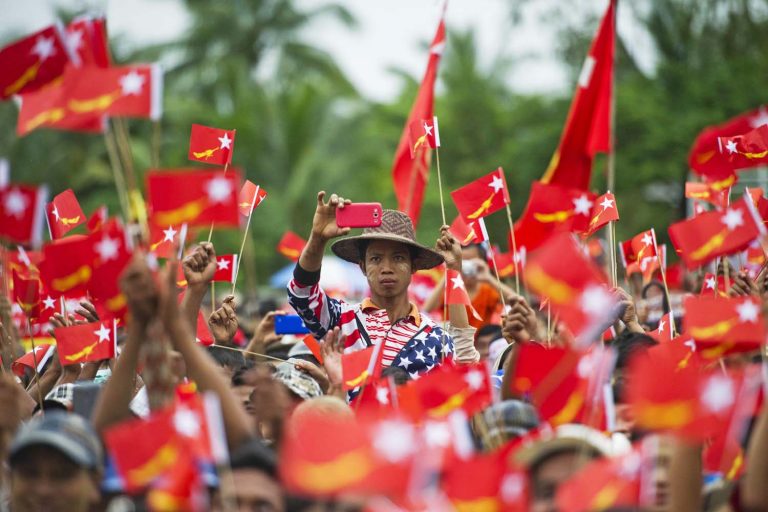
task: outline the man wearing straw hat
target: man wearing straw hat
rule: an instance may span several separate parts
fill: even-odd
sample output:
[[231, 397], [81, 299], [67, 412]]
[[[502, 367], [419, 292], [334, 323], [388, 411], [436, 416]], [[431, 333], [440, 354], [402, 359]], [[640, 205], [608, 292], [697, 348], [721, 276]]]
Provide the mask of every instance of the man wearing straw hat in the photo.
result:
[[325, 192], [319, 192], [310, 237], [296, 265], [293, 279], [288, 286], [289, 302], [316, 338], [321, 339], [328, 334], [346, 336], [345, 352], [360, 350], [372, 345], [377, 347], [376, 354], [384, 368], [392, 366], [402, 368], [414, 378], [440, 364], [448, 356], [459, 362], [474, 362], [480, 358], [473, 345], [474, 329], [469, 325], [465, 307], [461, 304], [448, 306], [451, 322], [445, 329], [420, 312], [408, 299], [408, 287], [414, 272], [435, 267], [445, 262], [449, 269], [461, 271], [461, 253], [459, 245], [448, 232], [448, 226], [443, 226], [434, 250], [416, 242], [412, 221], [405, 213], [393, 210], [384, 210], [380, 227], [363, 229], [362, 234], [337, 240], [330, 249], [339, 257], [359, 265], [369, 282], [370, 296], [360, 304], [354, 305], [328, 297], [319, 286], [322, 258], [326, 245], [331, 239], [348, 234], [350, 228], [339, 228], [336, 223], [336, 212], [352, 202], [333, 193], [325, 203]]

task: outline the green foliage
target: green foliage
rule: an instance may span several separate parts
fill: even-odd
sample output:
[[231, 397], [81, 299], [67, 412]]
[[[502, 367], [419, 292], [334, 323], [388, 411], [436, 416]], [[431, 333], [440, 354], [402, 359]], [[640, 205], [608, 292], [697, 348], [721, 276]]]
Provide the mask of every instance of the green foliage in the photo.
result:
[[[421, 77], [400, 73], [403, 86], [393, 101], [378, 104], [360, 96], [330, 55], [312, 45], [310, 26], [317, 18], [330, 17], [345, 27], [355, 25], [351, 14], [337, 5], [303, 11], [291, 0], [242, 0], [230, 2], [184, 1], [193, 23], [179, 40], [115, 56], [117, 62], [160, 60], [166, 68], [164, 114], [160, 129], [160, 164], [164, 167], [193, 166], [186, 159], [190, 123], [237, 129], [234, 164], [244, 169], [248, 178], [264, 187], [270, 196], [254, 215], [243, 267], [246, 282], [264, 284], [270, 273], [288, 263], [275, 252], [276, 243], [287, 228], [306, 236], [318, 189], [332, 190], [358, 201], [381, 201], [387, 208], [396, 206], [390, 178], [394, 152]], [[655, 225], [659, 234], [683, 213], [682, 185], [687, 175], [687, 154], [694, 137], [706, 125], [716, 123], [766, 101], [762, 81], [768, 75], [766, 1], [648, 0], [639, 3], [621, 2], [619, 9], [628, 9], [654, 42], [657, 64], [650, 76], [643, 74], [627, 50], [633, 43], [620, 37], [616, 97], [616, 191], [622, 215], [618, 228], [620, 239]], [[540, 177], [558, 143], [573, 88], [562, 97], [515, 94], [505, 80], [516, 62], [501, 58], [481, 66], [474, 33], [451, 31], [440, 71], [435, 110], [440, 119], [442, 146], [439, 154], [449, 223], [456, 213], [447, 192], [500, 166], [504, 167], [513, 200], [513, 215], [517, 216], [525, 204], [531, 181]], [[11, 158], [13, 179], [49, 183], [54, 194], [72, 186], [88, 212], [103, 202], [118, 213], [113, 177], [102, 137], [41, 130], [19, 140], [13, 133], [18, 108], [10, 102], [0, 104], [0, 153]], [[571, 25], [572, 16], [552, 16], [560, 35], [560, 54], [575, 79], [601, 13], [595, 11]], [[139, 183], [152, 164], [154, 127], [146, 121], [130, 121], [131, 147]], [[435, 239], [441, 219], [434, 160], [418, 235], [426, 244]], [[241, 233], [221, 231], [213, 236], [220, 252], [238, 251]], [[492, 238], [504, 247], [508, 222], [501, 212], [488, 220]], [[604, 191], [605, 158], [596, 160], [593, 184], [596, 192]], [[510, 17], [517, 18], [521, 10], [512, 8]]]

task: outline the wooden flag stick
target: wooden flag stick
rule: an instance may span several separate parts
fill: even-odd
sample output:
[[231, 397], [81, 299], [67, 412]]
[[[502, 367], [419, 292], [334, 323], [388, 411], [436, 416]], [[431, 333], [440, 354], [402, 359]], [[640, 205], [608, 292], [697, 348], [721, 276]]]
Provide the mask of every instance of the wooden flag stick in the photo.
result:
[[443, 190], [442, 185], [440, 165], [439, 148], [436, 147], [435, 150], [436, 160], [436, 164], [438, 180], [439, 193], [441, 209], [442, 219], [442, 224], [447, 225], [445, 210], [443, 195]]
[[153, 130], [151, 146], [151, 163], [152, 167], [156, 169], [160, 167], [160, 151], [161, 143], [162, 127], [159, 119], [153, 122]]
[[40, 382], [40, 376], [38, 370], [38, 362], [35, 348], [34, 335], [31, 328], [31, 323], [28, 315], [26, 318], [27, 322], [27, 326], [30, 337], [30, 342], [32, 351], [34, 370], [35, 382], [37, 386], [38, 396], [40, 409], [42, 414], [44, 415], [43, 402], [42, 392]]
[[609, 261], [611, 280], [611, 284], [614, 288], [618, 286], [618, 274], [616, 256], [615, 224], [615, 221], [610, 221], [608, 228]]
[[246, 225], [238, 255], [237, 260], [235, 271], [233, 278], [232, 294], [234, 295], [240, 266], [242, 259], [242, 255], [245, 247], [246, 241], [248, 234], [254, 207], [256, 200], [258, 197], [259, 188], [257, 187], [256, 192], [252, 201]]
[[522, 258], [520, 261], [520, 268], [518, 268], [517, 258], [519, 257], [517, 249], [516, 238], [514, 230], [514, 225], [512, 219], [510, 204], [506, 204], [506, 210], [510, 231], [510, 235], [512, 244], [513, 258], [513, 264], [515, 267], [515, 290], [518, 295], [520, 294], [520, 288], [519, 273], [522, 268]]
[[113, 173], [118, 199], [124, 216], [127, 222], [130, 219], [129, 214], [129, 206], [128, 197], [125, 180], [120, 166], [120, 162], [114, 139], [109, 133], [105, 133], [104, 138], [108, 156]]
[[[493, 249], [489, 240], [489, 250], [494, 271], [495, 276], [498, 283], [501, 286], [501, 281], [500, 279]], [[506, 310], [506, 301], [504, 297], [504, 293], [503, 289], [499, 286], [499, 294], [502, 304], [504, 312]]]
[[249, 351], [243, 349], [216, 344], [212, 345], [213, 346], [224, 349], [239, 352], [243, 354], [253, 355], [254, 356], [281, 363], [286, 361], [286, 360], [260, 353]]

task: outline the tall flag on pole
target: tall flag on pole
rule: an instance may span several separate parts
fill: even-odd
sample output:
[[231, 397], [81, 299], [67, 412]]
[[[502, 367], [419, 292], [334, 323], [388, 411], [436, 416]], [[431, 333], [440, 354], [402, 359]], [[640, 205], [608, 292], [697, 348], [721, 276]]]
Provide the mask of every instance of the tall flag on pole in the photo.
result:
[[238, 205], [241, 215], [248, 217], [252, 212], [252, 210], [259, 206], [261, 202], [267, 197], [267, 191], [249, 180], [246, 180], [241, 189], [239, 194]]
[[231, 163], [235, 134], [236, 130], [227, 130], [209, 127], [197, 124], [193, 124], [191, 129], [190, 142], [188, 157], [190, 160], [219, 165], [223, 166]]
[[433, 116], [431, 120], [414, 120], [410, 125], [410, 142], [411, 158], [415, 158], [420, 148], [425, 147], [433, 149], [440, 147], [440, 142], [437, 116]]
[[728, 157], [735, 167], [740, 168], [746, 168], [761, 165], [768, 163], [768, 125], [764, 124], [757, 128], [741, 135], [729, 137], [718, 137], [718, 143], [720, 152]]
[[0, 239], [12, 243], [39, 246], [42, 240], [42, 229], [45, 204], [48, 197], [48, 190], [45, 185], [36, 187], [31, 185], [11, 184], [10, 186], [0, 189]]
[[99, 361], [114, 358], [116, 354], [116, 319], [111, 322], [96, 322], [57, 328], [54, 332], [57, 343], [59, 358], [63, 366], [92, 361]]
[[541, 181], [585, 190], [589, 188], [593, 156], [600, 152], [608, 152], [611, 147], [611, 100], [613, 92], [613, 69], [615, 38], [615, 0], [611, 0], [579, 75], [577, 87], [560, 142]]
[[441, 17], [435, 36], [430, 46], [428, 65], [416, 98], [404, 127], [396, 152], [392, 171], [394, 189], [398, 204], [398, 209], [408, 214], [416, 227], [418, 223], [429, 171], [430, 159], [430, 152], [419, 148], [412, 158], [411, 131], [411, 125], [416, 122], [433, 119], [434, 84], [436, 79], [438, 66], [445, 44], [445, 20]]
[[31, 34], [0, 49], [0, 67], [3, 71], [0, 80], [0, 100], [7, 99], [14, 95], [33, 91], [38, 89], [60, 76], [63, 72], [66, 65], [73, 61], [69, 53], [61, 29], [56, 25], [52, 25], [35, 33]]
[[62, 237], [71, 230], [80, 225], [86, 223], [85, 215], [72, 189], [68, 189], [53, 198], [53, 201], [46, 206], [46, 211], [49, 229], [52, 239], [57, 239]]

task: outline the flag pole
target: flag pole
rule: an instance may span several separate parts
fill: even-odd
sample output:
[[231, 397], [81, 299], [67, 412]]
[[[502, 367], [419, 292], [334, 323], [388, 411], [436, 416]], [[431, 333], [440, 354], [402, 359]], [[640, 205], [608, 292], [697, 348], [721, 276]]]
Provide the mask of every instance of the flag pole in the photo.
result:
[[27, 326], [30, 337], [30, 342], [32, 351], [34, 370], [35, 382], [37, 387], [40, 410], [44, 416], [43, 400], [41, 387], [40, 382], [40, 376], [38, 370], [38, 364], [34, 339], [34, 335], [31, 328], [31, 323], [28, 315], [25, 315], [27, 322]]
[[443, 194], [440, 166], [439, 152], [439, 148], [437, 146], [435, 149], [436, 160], [436, 164], [438, 180], [439, 193], [441, 210], [442, 218], [442, 224], [447, 225], [444, 203]]
[[105, 133], [104, 138], [108, 156], [113, 173], [118, 199], [124, 216], [127, 222], [129, 220], [129, 206], [125, 180], [120, 165], [119, 157], [116, 148], [114, 139], [109, 133]]
[[242, 255], [244, 250], [253, 212], [258, 195], [260, 187], [257, 185], [256, 191], [252, 200], [243, 238], [241, 244], [238, 255], [237, 260], [235, 271], [233, 278], [232, 294], [234, 295], [236, 287], [237, 279], [239, 274], [239, 270], [242, 259]]
[[611, 269], [611, 278], [612, 282], [611, 284], [614, 288], [618, 286], [618, 274], [616, 256], [615, 221], [610, 221], [608, 228], [609, 262]]
[[671, 298], [667, 282], [665, 266], [661, 260], [655, 235], [655, 231], [652, 227], [653, 242], [657, 260], [658, 261], [663, 283], [666, 300], [669, 308], [670, 317], [670, 331], [672, 338], [676, 337], [673, 312]]
[[[609, 146], [610, 150], [607, 156], [607, 172], [606, 183], [608, 192], [615, 191], [615, 140], [616, 132], [615, 128], [616, 110], [616, 79], [615, 81], [617, 56], [616, 47], [617, 32], [616, 27], [618, 3], [616, 0], [609, 0], [614, 3], [613, 18], [612, 22], [613, 26], [613, 42], [612, 40], [613, 51], [611, 67], [611, 96], [609, 101], [610, 109], [610, 117], [609, 134], [610, 132]], [[611, 255], [612, 269], [612, 285], [614, 288], [618, 286], [618, 273], [616, 257], [615, 221], [611, 221], [609, 228], [609, 242]]]
[[[211, 310], [212, 314], [216, 309], [215, 304], [215, 285], [214, 281], [211, 281]], [[209, 233], [207, 239], [207, 243], [210, 243], [212, 238], [212, 234], [214, 227], [214, 222], [212, 221], [209, 229]], [[229, 163], [227, 162], [224, 167], [223, 173], [226, 174], [228, 169]]]
[[159, 120], [152, 121], [153, 129], [152, 139], [151, 146], [151, 159], [152, 167], [156, 169], [160, 167], [160, 154], [161, 138], [162, 128]]
[[[445, 344], [444, 340], [447, 327], [448, 315], [448, 269], [446, 264], [443, 283], [443, 320], [442, 324], [443, 330], [441, 337], [441, 361], [444, 357], [444, 353], [443, 349]], [[435, 146], [436, 165], [438, 180], [439, 195], [440, 201], [442, 220], [442, 225], [447, 225], [444, 203], [441, 175], [439, 153], [439, 148]], [[436, 121], [435, 122], [435, 130], [437, 130]]]
[[518, 270], [518, 264], [516, 260], [518, 256], [516, 240], [516, 236], [514, 230], [514, 225], [512, 219], [510, 204], [506, 204], [506, 210], [510, 231], [510, 235], [512, 244], [513, 258], [513, 263], [515, 267], [515, 283], [516, 293], [520, 295], [519, 271], [522, 270], [522, 258], [520, 261], [520, 270]]
[[[497, 265], [493, 248], [489, 240], [489, 252], [490, 254], [495, 276], [498, 283], [501, 284], [501, 282], [498, 271]], [[502, 288], [499, 285], [499, 294], [502, 304], [503, 310], [506, 310], [506, 302]]]

